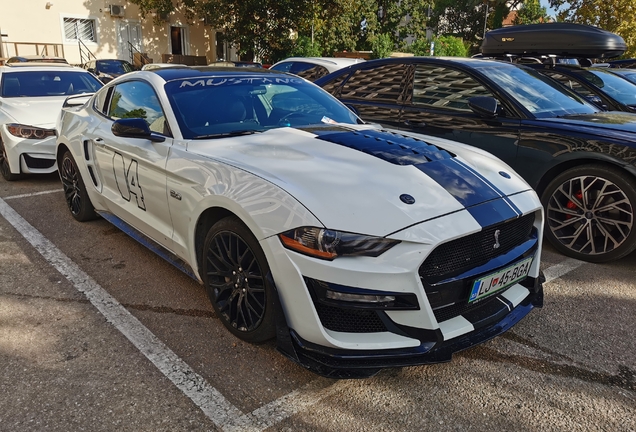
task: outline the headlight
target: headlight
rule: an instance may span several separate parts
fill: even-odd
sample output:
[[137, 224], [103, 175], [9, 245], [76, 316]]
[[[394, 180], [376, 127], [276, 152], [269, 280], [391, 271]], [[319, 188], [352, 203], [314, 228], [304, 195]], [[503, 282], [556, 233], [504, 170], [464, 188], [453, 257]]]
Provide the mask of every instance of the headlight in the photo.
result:
[[44, 129], [30, 126], [26, 125], [16, 124], [8, 124], [7, 128], [10, 133], [15, 136], [27, 139], [43, 139], [47, 137], [56, 136], [56, 131], [53, 129]]
[[313, 227], [301, 227], [279, 234], [281, 241], [285, 247], [294, 251], [314, 257], [328, 260], [332, 260], [340, 256], [366, 256], [377, 257], [400, 242], [400, 241], [378, 237], [368, 236]]

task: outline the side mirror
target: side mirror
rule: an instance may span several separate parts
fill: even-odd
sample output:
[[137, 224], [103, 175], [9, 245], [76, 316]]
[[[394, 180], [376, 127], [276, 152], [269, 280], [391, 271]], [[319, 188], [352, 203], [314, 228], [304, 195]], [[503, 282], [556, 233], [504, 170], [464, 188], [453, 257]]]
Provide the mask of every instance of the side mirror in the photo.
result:
[[117, 120], [114, 122], [111, 128], [112, 133], [116, 136], [129, 138], [146, 139], [155, 142], [161, 142], [165, 141], [165, 137], [162, 136], [151, 131], [146, 121], [141, 118], [126, 118]]
[[498, 111], [498, 103], [496, 99], [492, 97], [486, 96], [476, 96], [468, 99], [468, 104], [472, 111], [481, 116], [488, 118], [493, 118], [497, 117]]
[[357, 116], [359, 117], [359, 113], [357, 109], [352, 105], [348, 104], [346, 104], [346, 107], [351, 111]]

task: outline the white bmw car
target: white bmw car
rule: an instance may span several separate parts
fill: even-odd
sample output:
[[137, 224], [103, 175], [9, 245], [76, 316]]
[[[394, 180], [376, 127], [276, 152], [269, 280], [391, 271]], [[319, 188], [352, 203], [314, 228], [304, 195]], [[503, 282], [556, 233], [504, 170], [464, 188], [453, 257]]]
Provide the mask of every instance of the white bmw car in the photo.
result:
[[8, 66], [0, 66], [0, 174], [9, 181], [18, 179], [20, 175], [25, 173], [38, 174], [54, 172], [57, 168], [55, 157], [56, 123], [65, 99], [70, 95], [85, 93], [94, 93], [103, 85], [88, 72], [64, 63], [46, 63], [28, 62], [26, 63], [15, 63]]
[[330, 377], [366, 377], [385, 367], [449, 361], [453, 353], [490, 339], [510, 328], [543, 301], [542, 277], [539, 270], [543, 213], [535, 192], [505, 164], [483, 151], [442, 139], [381, 129], [363, 123], [341, 103], [315, 85], [292, 75], [260, 69], [201, 68], [161, 69], [127, 75], [103, 87], [83, 106], [63, 109], [56, 154], [68, 207], [75, 220], [86, 221], [97, 213], [159, 253], [204, 284], [219, 319], [237, 337], [256, 344], [276, 337], [280, 351], [309, 370]]

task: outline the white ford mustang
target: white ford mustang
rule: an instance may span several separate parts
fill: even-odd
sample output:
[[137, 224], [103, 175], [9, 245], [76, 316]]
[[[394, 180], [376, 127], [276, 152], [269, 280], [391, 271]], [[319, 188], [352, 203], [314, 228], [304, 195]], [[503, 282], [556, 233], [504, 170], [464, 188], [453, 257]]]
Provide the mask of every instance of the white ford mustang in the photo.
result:
[[98, 213], [202, 282], [220, 320], [237, 338], [256, 343], [276, 337], [280, 351], [303, 366], [328, 377], [361, 377], [373, 375], [381, 368], [449, 361], [453, 353], [491, 338], [509, 329], [543, 301], [542, 277], [539, 271], [543, 214], [539, 200], [529, 186], [506, 165], [486, 152], [442, 139], [387, 130], [365, 124], [329, 94], [301, 78], [266, 70], [214, 68], [174, 68], [128, 74], [108, 84], [83, 105], [64, 109], [56, 148], [60, 174], [70, 212], [79, 221], [91, 219]]

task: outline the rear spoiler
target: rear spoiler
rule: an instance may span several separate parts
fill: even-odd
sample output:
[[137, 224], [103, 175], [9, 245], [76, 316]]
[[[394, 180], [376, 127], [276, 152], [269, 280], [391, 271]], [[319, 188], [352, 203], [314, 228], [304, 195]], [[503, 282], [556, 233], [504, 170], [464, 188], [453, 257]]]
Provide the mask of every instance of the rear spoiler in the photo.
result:
[[88, 102], [88, 100], [96, 93], [81, 93], [83, 94], [74, 95], [67, 97], [64, 102], [62, 108], [74, 107], [81, 106]]

